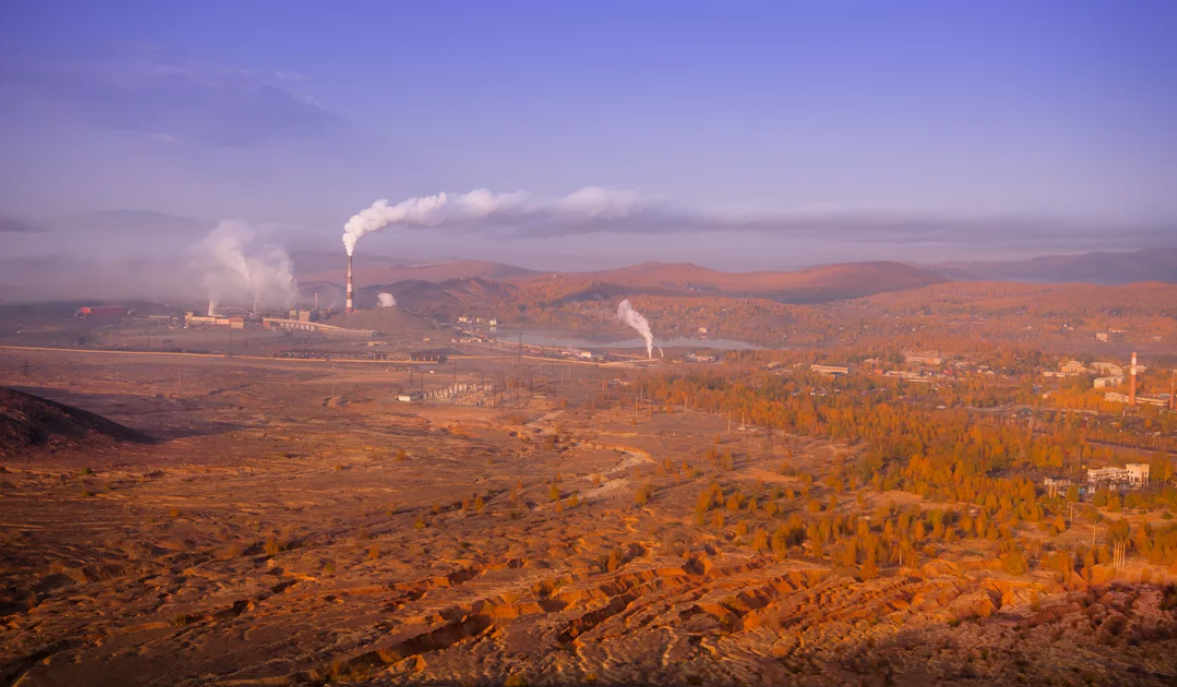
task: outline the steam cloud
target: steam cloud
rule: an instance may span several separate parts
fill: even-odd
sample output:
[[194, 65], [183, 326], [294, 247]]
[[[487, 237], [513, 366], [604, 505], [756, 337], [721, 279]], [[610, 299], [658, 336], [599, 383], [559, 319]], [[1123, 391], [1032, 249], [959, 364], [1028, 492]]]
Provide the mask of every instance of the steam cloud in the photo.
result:
[[618, 320], [639, 332], [645, 341], [647, 350], [648, 358], [652, 359], [653, 342], [653, 336], [647, 319], [635, 310], [628, 299], [620, 301], [616, 315]]
[[379, 200], [349, 219], [345, 225], [342, 239], [348, 254], [353, 254], [357, 242], [365, 235], [379, 231], [391, 225], [420, 228], [449, 227], [458, 228], [482, 225], [512, 226], [518, 229], [546, 226], [551, 230], [582, 228], [619, 221], [642, 211], [644, 204], [639, 194], [589, 187], [558, 199], [532, 199], [525, 193], [498, 194], [482, 189], [463, 194], [440, 193], [434, 196], [414, 197], [393, 205], [387, 200]]
[[227, 220], [221, 222], [209, 235], [194, 247], [197, 266], [203, 271], [205, 285], [209, 290], [210, 307], [227, 299], [247, 305], [256, 311], [263, 306], [289, 307], [297, 302], [298, 294], [293, 277], [291, 261], [285, 250], [275, 245], [255, 246], [256, 233], [249, 224], [240, 220]]
[[378, 307], [392, 307], [396, 305], [396, 300], [392, 294], [385, 292], [378, 293]]

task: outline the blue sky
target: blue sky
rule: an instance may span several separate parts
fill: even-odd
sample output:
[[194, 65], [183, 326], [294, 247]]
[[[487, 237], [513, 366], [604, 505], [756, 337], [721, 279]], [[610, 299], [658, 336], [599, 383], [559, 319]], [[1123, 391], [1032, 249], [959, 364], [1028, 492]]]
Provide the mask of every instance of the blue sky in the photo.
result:
[[[510, 259], [529, 264], [611, 263], [635, 259], [688, 259], [728, 267], [766, 267], [874, 257], [951, 258], [1010, 256], [1076, 248], [1153, 246], [1177, 231], [1177, 77], [1177, 3], [1163, 1], [807, 2], [193, 2], [74, 2], [8, 0], [0, 12], [0, 215], [44, 222], [92, 210], [145, 209], [213, 221], [234, 216], [284, 227], [291, 245], [337, 245], [341, 224], [372, 201], [482, 188], [557, 197], [590, 185], [642, 192], [686, 213], [738, 213], [747, 216], [819, 212], [849, 225], [835, 240], [816, 232], [733, 232], [721, 226], [668, 239], [640, 231], [524, 240], [395, 228], [372, 240], [373, 251]], [[854, 241], [854, 223], [874, 212], [927, 219], [945, 228], [923, 242]], [[998, 241], [980, 241], [976, 227], [987, 222]]]

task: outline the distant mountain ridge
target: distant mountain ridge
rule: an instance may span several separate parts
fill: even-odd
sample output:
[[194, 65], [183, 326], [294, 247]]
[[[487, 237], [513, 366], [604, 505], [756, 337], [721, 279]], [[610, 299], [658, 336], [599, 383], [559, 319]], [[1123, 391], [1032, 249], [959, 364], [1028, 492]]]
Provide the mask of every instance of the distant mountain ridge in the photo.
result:
[[[927, 270], [895, 262], [870, 262], [829, 265], [789, 271], [724, 272], [686, 263], [648, 263], [594, 272], [540, 272], [505, 264], [475, 260], [461, 260], [409, 266], [361, 264], [358, 257], [353, 277], [360, 292], [376, 283], [385, 288], [403, 282], [456, 285], [476, 283], [484, 284], [557, 286], [568, 298], [621, 295], [641, 293], [704, 295], [763, 298], [794, 303], [819, 302], [860, 297], [888, 291], [913, 289], [945, 281], [946, 277]], [[342, 259], [336, 258], [341, 264], [323, 272], [295, 272], [302, 284], [343, 284], [345, 269]], [[306, 260], [295, 264], [310, 265]]]
[[19, 221], [7, 218], [0, 218], [0, 233], [43, 233], [44, 229]]
[[545, 278], [588, 282], [602, 287], [609, 285], [632, 291], [653, 289], [659, 292], [682, 292], [732, 297], [756, 297], [791, 303], [810, 303], [861, 297], [878, 293], [919, 288], [948, 280], [944, 276], [916, 267], [895, 262], [878, 261], [827, 265], [789, 271], [724, 272], [686, 263], [647, 263], [605, 271], [549, 275]]
[[1039, 283], [1063, 283], [1072, 282], [1105, 285], [1120, 285], [1138, 282], [1153, 281], [1177, 283], [1177, 248], [1164, 247], [1124, 252], [1097, 252], [1075, 255], [1050, 255], [1015, 261], [971, 262], [962, 261], [944, 262], [924, 267], [953, 280], [1008, 281]]
[[64, 218], [51, 222], [50, 226], [55, 229], [72, 230], [81, 230], [93, 235], [110, 232], [115, 236], [122, 232], [139, 233], [161, 233], [177, 236], [198, 236], [210, 230], [216, 223], [181, 217], [160, 212], [140, 210], [119, 209], [115, 210], [89, 212]]
[[[528, 269], [502, 263], [466, 259], [417, 263], [379, 256], [362, 256], [356, 255], [354, 267], [354, 275], [357, 285], [375, 283], [388, 284], [400, 281], [412, 280], [436, 283], [459, 279], [483, 279], [503, 281], [529, 277], [540, 273]], [[324, 255], [321, 260], [312, 261], [298, 256], [294, 258], [295, 272], [300, 280], [344, 282], [346, 270], [346, 258], [340, 253], [333, 258]]]

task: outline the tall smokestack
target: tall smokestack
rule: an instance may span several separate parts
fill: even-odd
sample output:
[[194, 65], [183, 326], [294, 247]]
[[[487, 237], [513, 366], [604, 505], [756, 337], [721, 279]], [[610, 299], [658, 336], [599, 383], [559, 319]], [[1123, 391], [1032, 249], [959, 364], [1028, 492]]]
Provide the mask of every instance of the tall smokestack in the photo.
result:
[[1129, 372], [1130, 379], [1129, 394], [1129, 405], [1135, 406], [1136, 397], [1137, 353], [1133, 351], [1131, 358], [1131, 362]]
[[1177, 370], [1174, 370], [1171, 380], [1169, 403], [1170, 410], [1177, 411]]
[[350, 314], [354, 312], [354, 307], [353, 294], [354, 290], [353, 277], [353, 258], [349, 253], [347, 263], [347, 274], [346, 297], [346, 313]]

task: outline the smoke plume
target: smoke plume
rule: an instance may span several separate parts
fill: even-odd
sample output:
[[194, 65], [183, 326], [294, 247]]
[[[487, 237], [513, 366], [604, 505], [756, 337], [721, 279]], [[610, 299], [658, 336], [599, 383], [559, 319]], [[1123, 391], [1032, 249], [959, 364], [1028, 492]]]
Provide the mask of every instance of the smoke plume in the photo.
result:
[[385, 292], [378, 293], [378, 307], [392, 307], [396, 305], [396, 300], [392, 294]]
[[589, 187], [558, 199], [533, 199], [524, 193], [495, 194], [485, 188], [462, 194], [448, 194], [443, 192], [433, 196], [413, 197], [393, 205], [387, 200], [379, 200], [349, 219], [345, 225], [342, 239], [349, 256], [353, 253], [358, 239], [392, 225], [419, 228], [447, 227], [468, 228], [474, 225], [510, 226], [521, 231], [531, 227], [583, 227], [620, 220], [639, 211], [643, 204], [638, 194]]
[[564, 197], [538, 198], [523, 192], [501, 194], [482, 189], [466, 193], [413, 197], [394, 204], [380, 199], [348, 220], [342, 238], [349, 255], [360, 238], [389, 226], [465, 231], [476, 229], [523, 237], [547, 237], [600, 232], [655, 235], [678, 233], [733, 232], [759, 232], [855, 242], [915, 243], [930, 242], [969, 244], [979, 242], [1028, 247], [1057, 245], [1058, 236], [1066, 236], [1068, 247], [1080, 243], [1091, 250], [1107, 245], [1109, 233], [1115, 233], [1117, 243], [1130, 234], [1133, 245], [1170, 245], [1171, 223], [1157, 222], [1130, 227], [1118, 226], [1114, 229], [1086, 219], [1042, 216], [953, 214], [902, 206], [845, 206], [818, 202], [773, 211], [715, 212], [676, 206], [636, 192], [587, 187]]
[[636, 330], [645, 340], [648, 358], [652, 359], [653, 341], [653, 336], [647, 319], [635, 310], [628, 299], [620, 302], [617, 312], [617, 319], [628, 326]]
[[256, 234], [249, 224], [240, 220], [227, 220], [221, 222], [209, 235], [194, 247], [195, 262], [204, 275], [204, 282], [209, 292], [210, 306], [228, 300], [256, 311], [263, 306], [288, 307], [296, 303], [298, 295], [293, 276], [290, 258], [281, 247], [274, 245], [256, 245]]

